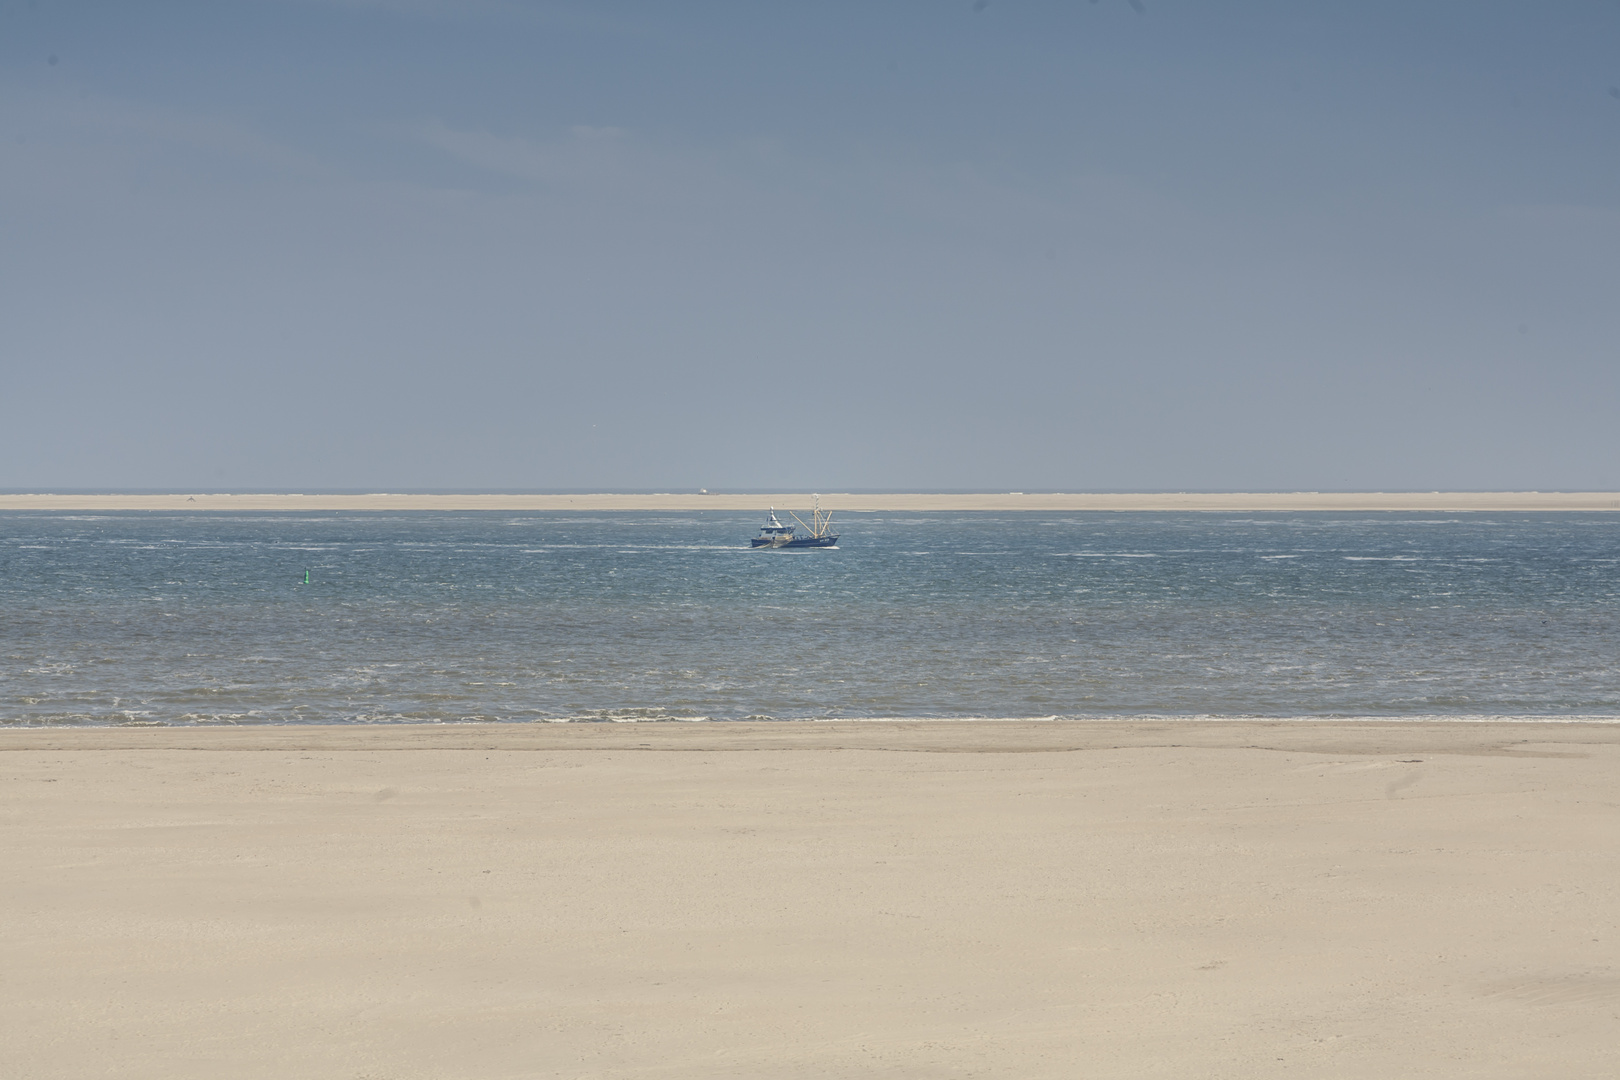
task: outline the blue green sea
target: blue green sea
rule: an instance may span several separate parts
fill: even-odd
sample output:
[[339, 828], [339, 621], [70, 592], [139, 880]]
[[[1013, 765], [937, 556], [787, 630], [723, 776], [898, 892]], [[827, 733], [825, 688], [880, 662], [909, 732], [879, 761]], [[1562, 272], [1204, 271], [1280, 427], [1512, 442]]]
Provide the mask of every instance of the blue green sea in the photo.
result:
[[897, 718], [1311, 717], [1620, 719], [1620, 514], [1525, 514], [877, 513], [838, 515], [836, 549], [750, 550], [763, 513], [6, 513], [0, 514], [0, 724], [13, 725], [368, 723]]

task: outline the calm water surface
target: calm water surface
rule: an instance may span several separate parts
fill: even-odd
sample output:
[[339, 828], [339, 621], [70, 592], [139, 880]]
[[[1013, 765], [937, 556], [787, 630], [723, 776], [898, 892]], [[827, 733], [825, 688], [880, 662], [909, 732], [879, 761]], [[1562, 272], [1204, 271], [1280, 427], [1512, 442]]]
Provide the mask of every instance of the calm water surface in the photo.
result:
[[74, 514], [0, 513], [0, 724], [218, 723], [864, 717], [1363, 716], [1620, 717], [1620, 514], [840, 514], [837, 550], [753, 551], [745, 545], [764, 515], [719, 513]]

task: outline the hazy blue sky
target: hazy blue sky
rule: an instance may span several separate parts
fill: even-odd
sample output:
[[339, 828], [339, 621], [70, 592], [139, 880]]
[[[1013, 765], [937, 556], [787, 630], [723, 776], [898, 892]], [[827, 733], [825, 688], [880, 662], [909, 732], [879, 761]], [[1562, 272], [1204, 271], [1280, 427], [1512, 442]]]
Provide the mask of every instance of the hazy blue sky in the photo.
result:
[[0, 3], [0, 488], [964, 488], [998, 490], [1620, 488], [1620, 3], [1009, 1], [568, 3], [424, 0]]

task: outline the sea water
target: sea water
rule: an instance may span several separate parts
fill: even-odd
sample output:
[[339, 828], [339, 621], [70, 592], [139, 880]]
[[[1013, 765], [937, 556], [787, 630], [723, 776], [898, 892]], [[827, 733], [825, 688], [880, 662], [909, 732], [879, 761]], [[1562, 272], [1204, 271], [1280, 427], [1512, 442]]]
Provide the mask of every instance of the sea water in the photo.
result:
[[761, 515], [729, 513], [8, 513], [0, 514], [0, 723], [12, 725], [1037, 717], [1452, 717], [1620, 718], [1620, 514], [874, 513], [839, 515], [836, 549], [750, 550]]

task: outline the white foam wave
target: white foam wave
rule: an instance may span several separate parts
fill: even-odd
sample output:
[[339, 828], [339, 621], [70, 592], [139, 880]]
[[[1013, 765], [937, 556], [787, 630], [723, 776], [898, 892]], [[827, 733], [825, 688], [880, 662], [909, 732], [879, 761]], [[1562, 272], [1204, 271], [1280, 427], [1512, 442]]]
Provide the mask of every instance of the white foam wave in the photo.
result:
[[1161, 556], [1157, 553], [1132, 553], [1110, 552], [1061, 552], [1053, 553], [1055, 557], [1088, 558], [1157, 558]]

